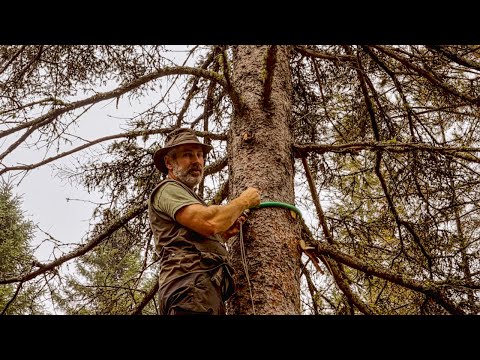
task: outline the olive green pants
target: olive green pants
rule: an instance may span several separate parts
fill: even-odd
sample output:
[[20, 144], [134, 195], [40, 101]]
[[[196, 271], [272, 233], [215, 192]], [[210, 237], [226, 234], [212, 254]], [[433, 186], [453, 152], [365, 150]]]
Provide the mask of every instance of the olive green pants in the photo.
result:
[[198, 272], [191, 273], [171, 281], [159, 288], [159, 306], [161, 315], [225, 315], [225, 305], [223, 300], [221, 287], [217, 282], [213, 280], [210, 272]]

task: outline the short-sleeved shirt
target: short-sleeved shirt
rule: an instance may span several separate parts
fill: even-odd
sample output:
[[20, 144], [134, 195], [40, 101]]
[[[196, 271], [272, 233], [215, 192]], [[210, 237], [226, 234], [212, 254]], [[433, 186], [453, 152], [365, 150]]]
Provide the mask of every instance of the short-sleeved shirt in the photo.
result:
[[193, 204], [201, 204], [201, 202], [186, 191], [183, 187], [178, 184], [173, 182], [167, 183], [156, 191], [153, 196], [153, 205], [155, 209], [166, 214], [175, 219], [175, 215], [178, 210], [185, 206]]

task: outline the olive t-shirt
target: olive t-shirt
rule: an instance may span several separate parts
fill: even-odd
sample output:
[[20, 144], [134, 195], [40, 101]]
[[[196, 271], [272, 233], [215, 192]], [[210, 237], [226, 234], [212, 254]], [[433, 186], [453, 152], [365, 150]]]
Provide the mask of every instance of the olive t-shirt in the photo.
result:
[[169, 182], [160, 188], [154, 195], [153, 201], [153, 205], [156, 210], [164, 213], [175, 219], [175, 215], [178, 210], [183, 207], [188, 205], [195, 204], [202, 204], [184, 189], [184, 188], [177, 184], [172, 182]]

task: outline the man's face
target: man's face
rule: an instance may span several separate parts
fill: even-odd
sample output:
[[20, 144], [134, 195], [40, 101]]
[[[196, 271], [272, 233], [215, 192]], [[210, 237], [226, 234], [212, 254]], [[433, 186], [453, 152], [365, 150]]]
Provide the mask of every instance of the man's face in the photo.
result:
[[[173, 178], [182, 182], [191, 188], [192, 188], [199, 184], [203, 176], [204, 161], [203, 154], [203, 148], [199, 145], [180, 145], [174, 150], [175, 155], [174, 158], [167, 156], [167, 166], [171, 171], [170, 173]], [[169, 166], [170, 163], [171, 169]]]

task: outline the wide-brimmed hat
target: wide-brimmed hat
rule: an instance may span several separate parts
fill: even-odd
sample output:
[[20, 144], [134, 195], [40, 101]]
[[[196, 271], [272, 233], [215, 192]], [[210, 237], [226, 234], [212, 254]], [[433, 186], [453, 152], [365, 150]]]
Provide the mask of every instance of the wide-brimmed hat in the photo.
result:
[[153, 158], [154, 163], [157, 169], [163, 173], [168, 175], [168, 170], [165, 164], [164, 160], [164, 156], [173, 148], [180, 145], [188, 144], [192, 144], [201, 145], [205, 156], [212, 148], [212, 146], [201, 143], [196, 136], [194, 131], [189, 128], [180, 128], [175, 130], [174, 130], [167, 135], [166, 142], [164, 147], [159, 149], [154, 153]]

